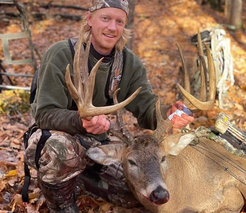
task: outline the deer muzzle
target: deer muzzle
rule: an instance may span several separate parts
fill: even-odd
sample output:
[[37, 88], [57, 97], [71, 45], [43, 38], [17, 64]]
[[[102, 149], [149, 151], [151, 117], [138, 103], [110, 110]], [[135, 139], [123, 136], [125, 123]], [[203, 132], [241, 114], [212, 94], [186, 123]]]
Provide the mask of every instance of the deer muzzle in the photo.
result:
[[161, 205], [166, 203], [167, 201], [168, 203], [169, 197], [170, 199], [169, 192], [167, 190], [160, 186], [158, 186], [150, 195], [150, 201], [156, 204]]

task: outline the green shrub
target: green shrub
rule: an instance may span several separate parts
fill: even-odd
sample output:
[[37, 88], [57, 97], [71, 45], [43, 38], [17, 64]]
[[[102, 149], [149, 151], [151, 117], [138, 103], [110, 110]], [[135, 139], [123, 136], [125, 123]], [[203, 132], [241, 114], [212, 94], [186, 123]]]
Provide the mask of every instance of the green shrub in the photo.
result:
[[29, 92], [28, 92], [21, 90], [5, 90], [0, 93], [0, 115], [14, 115], [22, 113], [28, 112], [30, 108], [29, 101], [29, 96], [30, 96]]

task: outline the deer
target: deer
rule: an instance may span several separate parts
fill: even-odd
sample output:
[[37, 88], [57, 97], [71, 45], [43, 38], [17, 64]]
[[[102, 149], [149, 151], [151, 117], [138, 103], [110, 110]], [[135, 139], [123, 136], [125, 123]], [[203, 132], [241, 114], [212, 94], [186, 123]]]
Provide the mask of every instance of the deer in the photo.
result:
[[[175, 134], [172, 133], [172, 121], [162, 118], [160, 110], [160, 99], [158, 99], [156, 106], [157, 127], [154, 134], [145, 134], [134, 137], [122, 127], [121, 110], [126, 104], [130, 103], [142, 88], [140, 88], [129, 98], [125, 102], [118, 103], [117, 98], [118, 89], [114, 95], [114, 106], [96, 107], [92, 106], [92, 97], [96, 72], [97, 69], [100, 65], [100, 59], [88, 76], [87, 64], [80, 66], [80, 60], [86, 61], [88, 58], [90, 42], [87, 45], [85, 51], [79, 36], [74, 62], [74, 85], [72, 82], [68, 64], [65, 76], [68, 89], [78, 108], [79, 115], [83, 118], [89, 119], [93, 116], [101, 114], [107, 114], [116, 112], [118, 116], [118, 122], [110, 127], [110, 132], [120, 138], [123, 143], [115, 143], [93, 147], [87, 149], [87, 156], [94, 161], [102, 165], [110, 165], [113, 161], [122, 165], [125, 178], [130, 190], [137, 200], [147, 209], [152, 212], [159, 213], [190, 213], [194, 212], [205, 213], [217, 212], [222, 213], [239, 213], [244, 206], [246, 194], [246, 159], [231, 154], [223, 147], [209, 138], [210, 133], [210, 129], [204, 127]], [[188, 73], [186, 65], [181, 49], [178, 44], [179, 53], [181, 57], [182, 65], [185, 75], [184, 88], [178, 84], [180, 90], [184, 97], [184, 102], [189, 109], [193, 111], [202, 110], [209, 110], [214, 106], [216, 89], [215, 82], [215, 75], [213, 61], [209, 48], [206, 46], [208, 58], [209, 81], [209, 95], [206, 94], [206, 83], [202, 83], [201, 96], [199, 100], [190, 94]], [[201, 61], [201, 70], [207, 70], [203, 57], [201, 39], [198, 35], [199, 45], [198, 44]], [[202, 74], [202, 81], [205, 82], [205, 74]]]

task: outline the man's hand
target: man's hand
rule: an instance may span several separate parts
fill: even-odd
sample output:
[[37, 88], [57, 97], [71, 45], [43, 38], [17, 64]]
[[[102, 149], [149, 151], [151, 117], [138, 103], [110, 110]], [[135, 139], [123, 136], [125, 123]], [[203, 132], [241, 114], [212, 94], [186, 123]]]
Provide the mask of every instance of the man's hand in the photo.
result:
[[172, 121], [173, 125], [173, 128], [183, 128], [188, 125], [188, 124], [194, 120], [194, 117], [193, 117], [191, 112], [187, 109], [181, 101], [177, 101], [168, 111], [167, 114], [168, 118]]
[[98, 115], [100, 116], [95, 116], [90, 120], [82, 119], [83, 126], [86, 130], [89, 133], [96, 134], [100, 134], [104, 133], [108, 131], [110, 126], [110, 122], [107, 117], [108, 116], [102, 115]]

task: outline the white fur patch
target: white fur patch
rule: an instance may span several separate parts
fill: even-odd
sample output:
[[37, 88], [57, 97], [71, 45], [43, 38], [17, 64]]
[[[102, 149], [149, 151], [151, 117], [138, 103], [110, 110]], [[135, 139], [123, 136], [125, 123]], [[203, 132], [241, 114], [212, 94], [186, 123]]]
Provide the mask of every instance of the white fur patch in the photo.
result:
[[178, 143], [174, 146], [172, 148], [169, 152], [169, 154], [174, 155], [178, 155], [193, 139], [194, 141], [195, 135], [193, 134], [186, 134], [182, 136], [181, 136]]

